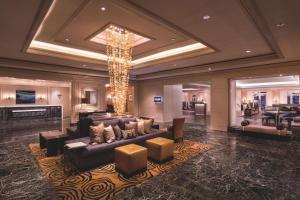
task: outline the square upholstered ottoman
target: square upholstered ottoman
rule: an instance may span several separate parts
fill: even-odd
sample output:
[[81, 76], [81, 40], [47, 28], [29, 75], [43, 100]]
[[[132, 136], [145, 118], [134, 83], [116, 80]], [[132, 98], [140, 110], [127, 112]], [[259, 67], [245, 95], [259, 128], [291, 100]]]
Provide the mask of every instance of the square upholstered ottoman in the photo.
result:
[[146, 145], [148, 149], [148, 157], [153, 160], [160, 162], [162, 162], [170, 159], [173, 158], [174, 152], [174, 141], [172, 140], [160, 137], [152, 139], [146, 141]]
[[133, 175], [139, 172], [143, 171], [147, 169], [147, 149], [141, 146], [134, 144], [128, 144], [130, 145], [123, 146], [116, 148], [115, 149], [115, 159], [116, 169], [128, 176]]

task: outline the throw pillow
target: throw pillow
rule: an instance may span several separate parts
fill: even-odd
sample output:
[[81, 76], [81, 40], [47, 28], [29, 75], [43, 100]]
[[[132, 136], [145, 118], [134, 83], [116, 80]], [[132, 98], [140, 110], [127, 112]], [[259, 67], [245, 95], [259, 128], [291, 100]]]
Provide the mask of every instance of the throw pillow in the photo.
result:
[[137, 133], [137, 123], [136, 122], [132, 122], [128, 124], [125, 124], [125, 130], [129, 130], [134, 129], [134, 132]]
[[134, 129], [131, 129], [127, 130], [122, 130], [122, 136], [124, 139], [128, 139], [136, 137], [135, 130]]
[[90, 126], [90, 144], [96, 144], [96, 143], [100, 144], [104, 142], [103, 131], [104, 133], [104, 124], [102, 123], [97, 126]]
[[105, 128], [104, 129], [104, 133], [103, 133], [105, 141], [108, 143], [110, 143], [114, 142], [116, 138], [112, 127], [111, 125]]
[[151, 133], [151, 129], [153, 124], [153, 120], [149, 119], [150, 120], [147, 119], [142, 120], [144, 121], [144, 129], [145, 133]]
[[118, 125], [117, 125], [113, 127], [114, 133], [116, 137], [116, 140], [121, 140], [122, 138], [122, 131]]
[[145, 134], [144, 125], [144, 121], [143, 120], [139, 120], [138, 122], [137, 120], [137, 134], [140, 135], [144, 135]]

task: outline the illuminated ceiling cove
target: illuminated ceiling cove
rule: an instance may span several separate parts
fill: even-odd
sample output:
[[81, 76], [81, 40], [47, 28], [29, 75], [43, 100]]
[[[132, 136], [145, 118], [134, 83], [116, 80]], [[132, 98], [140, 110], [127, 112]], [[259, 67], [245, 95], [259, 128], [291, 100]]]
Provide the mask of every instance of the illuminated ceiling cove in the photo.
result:
[[[86, 59], [83, 61], [89, 60], [93, 63], [97, 62], [104, 64], [107, 60], [105, 45], [106, 45], [105, 36], [110, 27], [113, 27], [125, 29], [134, 35], [132, 64], [134, 68], [142, 67], [146, 67], [154, 63], [161, 63], [165, 60], [169, 61], [179, 59], [178, 56], [183, 57], [191, 57], [188, 53], [192, 53], [192, 56], [198, 56], [214, 52], [214, 50], [199, 42], [165, 25], [161, 25], [160, 22], [145, 15], [142, 15], [140, 11], [135, 8], [131, 7], [129, 3], [120, 3], [117, 1], [105, 1], [106, 5], [109, 9], [105, 9], [96, 1], [91, 1], [86, 4], [77, 4], [73, 2], [61, 0], [53, 2], [28, 48], [26, 52], [30, 53], [75, 60]], [[131, 23], [131, 19], [137, 23], [145, 25], [145, 30], [139, 30]], [[114, 17], [113, 13], [119, 13], [119, 18]], [[53, 23], [53, 21], [57, 21], [59, 16], [61, 23]], [[65, 13], [61, 8], [64, 1]], [[125, 7], [132, 12], [123, 11]], [[75, 25], [81, 29], [75, 29]], [[101, 17], [92, 18], [98, 15]], [[76, 10], [76, 16], [73, 15]]]

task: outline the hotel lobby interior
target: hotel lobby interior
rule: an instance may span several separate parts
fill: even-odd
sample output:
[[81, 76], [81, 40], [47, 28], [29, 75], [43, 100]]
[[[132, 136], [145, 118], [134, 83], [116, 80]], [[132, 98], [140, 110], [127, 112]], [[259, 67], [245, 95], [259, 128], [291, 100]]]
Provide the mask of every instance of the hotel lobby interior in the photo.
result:
[[247, 199], [300, 200], [300, 0], [294, 0], [115, 0], [0, 0], [0, 200], [34, 199], [53, 200], [64, 199], [81, 200], [124, 199], [140, 200], [161, 199], [166, 200]]

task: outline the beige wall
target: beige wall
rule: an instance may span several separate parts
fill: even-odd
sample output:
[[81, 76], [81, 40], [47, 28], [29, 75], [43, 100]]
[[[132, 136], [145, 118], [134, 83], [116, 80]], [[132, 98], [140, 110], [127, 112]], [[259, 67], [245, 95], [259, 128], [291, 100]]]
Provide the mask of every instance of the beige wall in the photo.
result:
[[166, 122], [170, 122], [174, 119], [172, 118], [178, 118], [182, 117], [182, 105], [183, 97], [182, 88], [182, 84], [178, 84], [174, 85], [164, 85], [163, 106], [163, 121]]
[[154, 103], [154, 96], [164, 96], [163, 93], [164, 93], [163, 88], [163, 82], [159, 81], [148, 81], [144, 82], [138, 82], [138, 91], [137, 89], [138, 103], [139, 107], [138, 112], [139, 116], [150, 117], [155, 118], [155, 121], [159, 122], [163, 122], [163, 103]]

